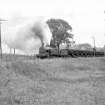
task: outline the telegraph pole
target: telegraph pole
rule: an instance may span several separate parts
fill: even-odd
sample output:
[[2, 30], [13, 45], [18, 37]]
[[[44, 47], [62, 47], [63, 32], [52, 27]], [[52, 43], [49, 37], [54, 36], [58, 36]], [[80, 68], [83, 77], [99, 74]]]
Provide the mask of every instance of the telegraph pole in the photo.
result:
[[7, 20], [0, 19], [0, 56], [2, 60], [2, 42], [1, 31], [1, 27], [2, 21], [6, 21]]
[[94, 48], [96, 48], [95, 41], [95, 37], [93, 35], [93, 38]]
[[1, 40], [1, 20], [0, 22], [0, 56], [2, 59], [2, 51]]
[[15, 48], [14, 47], [14, 56], [16, 52]]
[[94, 47], [93, 48], [94, 55], [95, 57], [96, 48], [95, 41], [95, 37], [93, 35], [93, 43]]
[[[104, 46], [104, 56], [105, 54], [105, 44]], [[104, 13], [105, 15], [105, 10]], [[105, 22], [105, 19], [104, 20]], [[105, 34], [104, 33], [104, 35], [105, 35]]]

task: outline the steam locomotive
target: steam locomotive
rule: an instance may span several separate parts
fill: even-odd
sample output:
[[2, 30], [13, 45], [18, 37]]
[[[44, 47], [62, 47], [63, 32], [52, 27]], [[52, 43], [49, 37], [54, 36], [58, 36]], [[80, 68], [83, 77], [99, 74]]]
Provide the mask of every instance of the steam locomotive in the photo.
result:
[[94, 47], [93, 50], [80, 50], [67, 48], [63, 49], [59, 49], [59, 51], [57, 48], [45, 47], [44, 48], [43, 46], [39, 48], [39, 54], [35, 55], [39, 58], [45, 58], [60, 57], [95, 57], [93, 56], [97, 57], [101, 57], [105, 55], [105, 53], [102, 51], [96, 51], [96, 50]]

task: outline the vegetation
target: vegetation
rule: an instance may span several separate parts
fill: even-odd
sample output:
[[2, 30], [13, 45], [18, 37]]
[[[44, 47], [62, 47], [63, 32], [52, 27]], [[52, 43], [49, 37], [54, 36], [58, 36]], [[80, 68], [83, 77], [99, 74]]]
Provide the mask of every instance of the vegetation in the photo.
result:
[[93, 49], [91, 45], [87, 43], [82, 43], [84, 44], [80, 44], [76, 45], [76, 48], [79, 50], [93, 50]]
[[0, 62], [0, 105], [105, 105], [105, 58], [93, 58], [95, 57], [89, 58], [73, 58], [61, 59], [63, 58], [55, 59], [45, 59], [43, 60], [39, 59], [35, 59], [33, 60], [26, 56], [18, 56], [14, 57], [13, 55], [6, 57], [6, 61], [3, 56], [2, 62]]
[[73, 35], [69, 32], [72, 31], [72, 27], [64, 20], [60, 19], [49, 19], [47, 22], [47, 23], [49, 26], [52, 33], [52, 39], [50, 45], [53, 47], [57, 47], [59, 51], [59, 47], [61, 43], [63, 43], [68, 42], [66, 43], [71, 42], [67, 39], [72, 38], [73, 38]]

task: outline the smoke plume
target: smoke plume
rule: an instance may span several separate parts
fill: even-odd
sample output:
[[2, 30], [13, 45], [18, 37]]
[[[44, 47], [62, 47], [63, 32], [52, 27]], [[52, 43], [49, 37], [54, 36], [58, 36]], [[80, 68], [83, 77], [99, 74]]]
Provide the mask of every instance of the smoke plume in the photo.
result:
[[46, 22], [40, 19], [38, 20], [39, 19], [26, 22], [25, 24], [19, 25], [13, 28], [12, 27], [10, 31], [10, 28], [8, 32], [9, 35], [8, 36], [10, 37], [6, 38], [6, 43], [9, 47], [19, 49], [27, 52], [31, 52], [37, 49], [40, 49], [38, 48], [42, 45], [42, 41], [46, 46], [48, 44], [49, 46], [52, 35], [48, 26]]

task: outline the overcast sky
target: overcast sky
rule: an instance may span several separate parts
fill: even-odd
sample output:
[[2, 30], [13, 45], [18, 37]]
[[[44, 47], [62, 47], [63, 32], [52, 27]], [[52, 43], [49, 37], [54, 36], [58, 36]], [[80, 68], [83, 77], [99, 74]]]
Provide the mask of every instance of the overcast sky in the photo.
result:
[[[27, 18], [34, 18], [37, 16], [42, 16], [46, 18], [52, 18], [50, 17], [56, 18], [60, 18], [64, 19], [69, 22], [69, 24], [73, 27], [74, 39], [78, 45], [78, 43], [89, 43], [93, 45], [93, 42], [92, 37], [94, 36], [96, 40], [96, 44], [98, 47], [101, 46], [105, 45], [105, 19], [104, 21], [105, 17], [104, 11], [105, 9], [105, 0], [0, 0], [0, 17], [9, 21], [4, 23], [2, 28], [4, 29], [2, 30], [6, 30], [6, 28], [11, 27], [15, 27], [20, 24], [22, 24], [23, 20]], [[3, 38], [3, 33], [2, 36]], [[7, 24], [8, 23], [8, 26]]]

